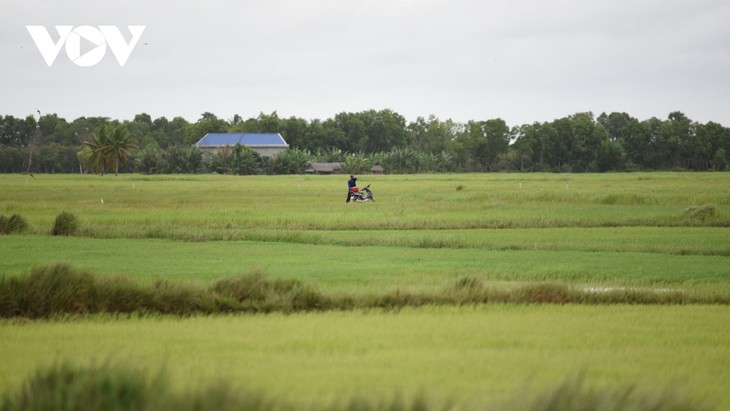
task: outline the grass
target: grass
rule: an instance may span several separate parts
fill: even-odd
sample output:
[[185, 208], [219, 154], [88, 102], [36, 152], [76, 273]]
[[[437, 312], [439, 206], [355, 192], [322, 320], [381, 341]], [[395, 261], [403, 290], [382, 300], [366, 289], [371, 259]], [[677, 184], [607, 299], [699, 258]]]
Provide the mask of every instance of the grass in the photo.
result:
[[54, 222], [52, 231], [52, 235], [72, 235], [76, 234], [78, 227], [78, 218], [74, 214], [63, 211], [56, 218]]
[[13, 214], [12, 216], [6, 217], [0, 214], [0, 234], [6, 234], [21, 233], [28, 229], [28, 224], [26, 220], [21, 216], [17, 214]]
[[[362, 183], [371, 183], [377, 203], [344, 204], [342, 176], [142, 176], [0, 175], [0, 214], [22, 216], [27, 225], [23, 231], [0, 236], [0, 276], [15, 294], [39, 267], [66, 268], [81, 283], [69, 288], [46, 277], [33, 300], [41, 321], [18, 316], [0, 321], [0, 388], [10, 396], [20, 392], [25, 377], [62, 363], [83, 374], [106, 362], [154, 374], [167, 369], [170, 399], [192, 405], [206, 394], [208, 388], [259, 393], [283, 407], [371, 409], [382, 408], [440, 409], [453, 402], [469, 409], [569, 409], [564, 400], [617, 403], [648, 410], [652, 400], [678, 408], [704, 408], [705, 400], [727, 410], [728, 307], [698, 302], [723, 302], [730, 294], [730, 212], [730, 173], [634, 173], [630, 174], [486, 174], [361, 176]], [[75, 235], [51, 236], [55, 218], [65, 210], [78, 218]], [[351, 308], [301, 313], [296, 303], [318, 300]], [[269, 312], [265, 315], [195, 315], [216, 310]], [[164, 316], [178, 305], [185, 316]], [[72, 309], [50, 314], [53, 303]], [[671, 393], [686, 392], [676, 403]], [[82, 293], [92, 302], [84, 307]]]
[[[79, 410], [90, 411], [125, 410], [136, 411], [165, 409], [205, 411], [236, 410], [293, 410], [302, 408], [281, 399], [267, 398], [264, 393], [233, 389], [229, 383], [221, 382], [197, 389], [191, 392], [177, 393], [170, 390], [169, 385], [162, 374], [152, 378], [143, 373], [127, 367], [105, 365], [82, 368], [61, 364], [45, 370], [40, 370], [28, 380], [16, 396], [8, 396], [0, 405], [2, 411], [29, 410]], [[575, 378], [570, 378], [541, 394], [526, 399], [521, 392], [508, 404], [509, 409], [520, 411], [558, 410], [564, 411], [596, 409], [645, 410], [667, 411], [676, 410], [710, 410], [710, 402], [692, 399], [669, 389], [641, 389], [631, 385], [598, 389], [586, 385], [581, 375]], [[362, 396], [337, 399], [328, 404], [322, 402], [310, 405], [311, 409], [335, 411], [342, 410], [384, 410], [399, 411], [467, 409], [471, 408], [437, 400], [422, 393], [407, 401], [397, 394], [390, 400], [376, 400]], [[495, 403], [487, 406], [483, 404], [477, 408], [482, 410], [501, 409], [504, 405]]]
[[655, 306], [499, 305], [405, 308], [396, 314], [377, 310], [346, 312], [199, 317], [126, 317], [95, 316], [47, 322], [2, 321], [0, 336], [1, 355], [0, 384], [9, 392], [18, 392], [27, 376], [61, 361], [83, 368], [108, 363], [144, 370], [153, 376], [163, 369], [169, 377], [169, 388], [176, 393], [191, 392], [223, 380], [235, 390], [249, 390], [305, 408], [311, 404], [326, 404], [358, 397], [381, 402], [400, 394], [407, 404], [422, 394], [445, 401], [452, 399], [480, 410], [483, 404], [510, 402], [520, 397], [529, 399], [554, 389], [564, 378], [583, 373], [585, 386], [601, 391], [634, 386], [640, 391], [661, 392], [665, 386], [687, 395], [691, 400], [714, 402], [719, 410], [730, 408], [725, 389], [730, 382], [726, 367], [730, 354], [727, 306]]
[[[385, 291], [397, 288], [423, 291], [434, 290], [460, 277], [471, 276], [492, 282], [556, 281], [595, 286], [614, 286], [671, 287], [700, 292], [727, 293], [729, 272], [725, 256], [719, 255], [618, 252], [609, 248], [604, 251], [575, 251], [544, 243], [536, 248], [496, 250], [477, 248], [433, 248], [386, 246], [349, 246], [305, 243], [232, 241], [195, 243], [164, 240], [97, 239], [25, 235], [13, 237], [11, 242], [0, 239], [0, 253], [6, 256], [0, 263], [0, 272], [9, 275], [25, 275], [35, 266], [67, 261], [106, 275], [123, 274], [136, 281], [149, 284], [159, 280], [171, 280], [206, 286], [218, 279], [247, 273], [254, 269], [262, 269], [273, 279], [300, 279], [324, 291], [339, 291], [355, 293]], [[721, 246], [725, 234], [717, 232], [718, 243], [707, 247]], [[686, 238], [692, 240], [702, 238], [704, 231]], [[520, 241], [529, 241], [527, 236], [520, 240], [520, 233], [511, 233]], [[662, 233], [650, 234], [658, 239]], [[714, 238], [711, 233], [704, 238]], [[698, 247], [696, 243], [686, 247]]]
[[[7, 196], [0, 203], [0, 211], [23, 214], [31, 223], [31, 230], [37, 233], [47, 233], [55, 215], [62, 210], [69, 210], [80, 218], [82, 235], [96, 237], [156, 237], [197, 240], [219, 239], [228, 234], [235, 236], [242, 230], [350, 230], [367, 229], [390, 230], [636, 226], [729, 226], [730, 217], [722, 210], [730, 204], [730, 195], [724, 189], [730, 176], [723, 173], [658, 173], [652, 174], [578, 175], [539, 174], [535, 175], [503, 174], [384, 176], [368, 176], [380, 201], [373, 204], [345, 205], [341, 195], [343, 183], [340, 176], [121, 176], [115, 177], [48, 175], [30, 182], [22, 176], [3, 176], [0, 185]], [[704, 221], [685, 217], [684, 209], [708, 203], [715, 204], [716, 215]], [[460, 192], [453, 189], [459, 184], [465, 186]]]
[[43, 318], [56, 318], [67, 315], [138, 313], [146, 315], [171, 314], [186, 316], [194, 314], [257, 313], [284, 312], [310, 312], [381, 309], [392, 310], [430, 305], [454, 305], [507, 303], [528, 304], [538, 303], [567, 304], [719, 304], [730, 305], [730, 298], [725, 295], [699, 296], [676, 290], [655, 291], [651, 289], [619, 288], [601, 290], [576, 288], [566, 284], [533, 282], [509, 289], [489, 287], [479, 278], [463, 277], [435, 292], [397, 290], [370, 294], [325, 293], [299, 280], [270, 279], [258, 270], [247, 275], [220, 279], [207, 288], [198, 288], [165, 280], [156, 281], [151, 287], [141, 286], [124, 277], [102, 277], [66, 264], [57, 264], [52, 266], [35, 267], [28, 277], [0, 278], [0, 317]]

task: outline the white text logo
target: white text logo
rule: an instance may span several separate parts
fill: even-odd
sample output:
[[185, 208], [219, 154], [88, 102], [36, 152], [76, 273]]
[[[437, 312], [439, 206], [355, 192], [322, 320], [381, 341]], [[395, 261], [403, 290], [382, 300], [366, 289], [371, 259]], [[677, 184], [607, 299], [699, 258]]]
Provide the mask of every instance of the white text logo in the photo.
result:
[[[73, 26], [61, 25], [55, 27], [58, 34], [58, 40], [54, 41], [44, 26], [26, 26], [27, 29], [34, 41], [46, 63], [49, 67], [53, 64], [61, 49], [65, 45], [66, 54], [70, 60], [78, 66], [87, 67], [93, 66], [100, 62], [105, 55], [108, 45], [121, 67], [125, 65], [132, 51], [137, 44], [145, 26], [128, 26], [131, 36], [130, 43], [126, 42], [120, 30], [115, 26], [102, 25], [97, 27], [89, 26]], [[81, 54], [82, 38], [87, 42], [91, 49]]]

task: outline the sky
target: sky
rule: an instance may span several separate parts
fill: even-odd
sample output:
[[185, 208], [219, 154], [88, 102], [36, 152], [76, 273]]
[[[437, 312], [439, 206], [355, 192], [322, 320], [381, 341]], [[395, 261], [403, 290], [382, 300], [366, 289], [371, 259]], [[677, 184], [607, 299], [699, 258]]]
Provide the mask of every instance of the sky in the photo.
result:
[[[102, 116], [125, 121], [140, 113], [171, 119], [178, 115], [194, 123], [207, 111], [227, 121], [237, 114], [244, 119], [275, 111], [280, 116], [324, 120], [342, 112], [390, 109], [410, 120], [429, 116], [461, 122], [502, 118], [509, 126], [550, 121], [580, 112], [626, 112], [641, 121], [653, 117], [665, 119], [670, 112], [680, 111], [701, 124], [712, 120], [730, 128], [730, 3], [726, 0], [307, 0], [110, 1], [104, 0], [4, 0], [0, 8], [0, 115], [24, 116], [54, 113], [70, 121], [79, 117]], [[145, 26], [123, 66], [116, 60], [111, 39], [78, 35], [105, 25], [117, 27], [127, 45], [135, 38], [128, 26]], [[60, 49], [50, 68], [26, 26], [42, 26]], [[96, 65], [80, 66], [72, 59], [94, 52]], [[72, 33], [62, 43], [56, 25], [73, 26]], [[81, 47], [74, 53], [72, 36]]]

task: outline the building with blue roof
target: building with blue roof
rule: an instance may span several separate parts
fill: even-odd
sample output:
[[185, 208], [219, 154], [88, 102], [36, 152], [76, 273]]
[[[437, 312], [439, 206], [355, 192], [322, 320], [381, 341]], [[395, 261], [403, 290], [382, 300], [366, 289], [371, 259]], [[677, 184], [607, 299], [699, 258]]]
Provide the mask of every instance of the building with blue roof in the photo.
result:
[[225, 147], [233, 147], [238, 144], [248, 147], [263, 157], [273, 157], [290, 147], [279, 133], [208, 133], [198, 141], [195, 145], [200, 148], [203, 153], [214, 153]]

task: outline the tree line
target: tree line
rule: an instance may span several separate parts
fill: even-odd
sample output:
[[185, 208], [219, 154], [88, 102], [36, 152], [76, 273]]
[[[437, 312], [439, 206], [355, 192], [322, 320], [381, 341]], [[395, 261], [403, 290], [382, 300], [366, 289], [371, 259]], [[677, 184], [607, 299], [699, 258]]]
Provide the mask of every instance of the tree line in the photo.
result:
[[[730, 129], [712, 121], [703, 124], [692, 120], [680, 111], [671, 112], [666, 119], [639, 120], [626, 113], [578, 113], [548, 122], [510, 126], [501, 118], [461, 123], [429, 116], [410, 121], [390, 109], [355, 112], [343, 112], [325, 120], [306, 120], [298, 117], [280, 118], [276, 112], [245, 119], [238, 115], [226, 120], [206, 111], [195, 123], [181, 117], [152, 119], [146, 112], [124, 121], [101, 117], [80, 117], [70, 122], [54, 114], [24, 117], [0, 116], [0, 173], [101, 173], [110, 172], [173, 173], [278, 174], [302, 173], [308, 162], [340, 162], [348, 172], [364, 172], [374, 165], [382, 165], [387, 173], [524, 171], [531, 172], [595, 172], [649, 170], [725, 170], [728, 166], [730, 147]], [[194, 144], [208, 132], [280, 132], [291, 148], [274, 158], [263, 158], [246, 147], [230, 147], [211, 156], [204, 156]]]

